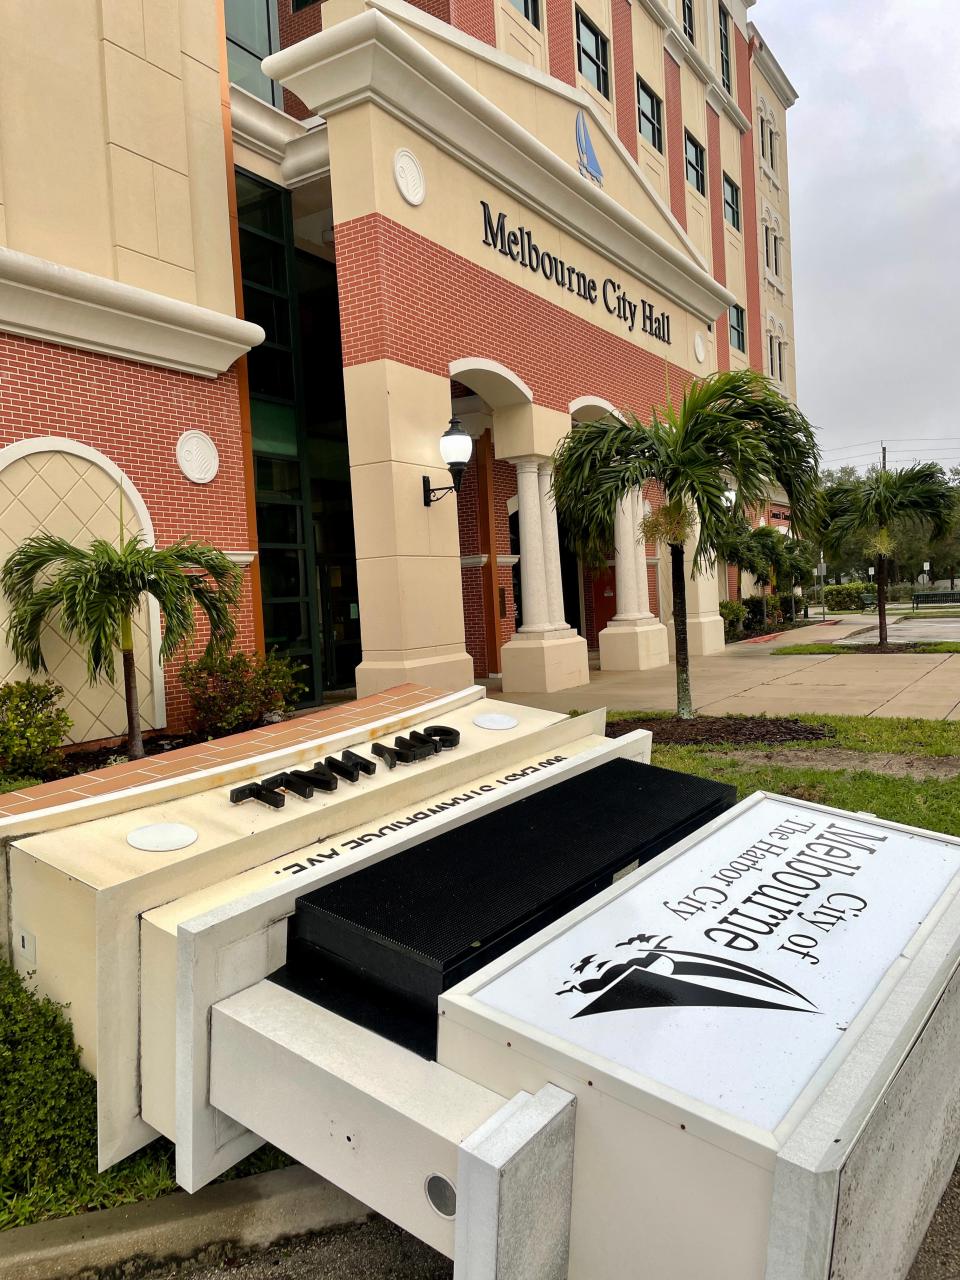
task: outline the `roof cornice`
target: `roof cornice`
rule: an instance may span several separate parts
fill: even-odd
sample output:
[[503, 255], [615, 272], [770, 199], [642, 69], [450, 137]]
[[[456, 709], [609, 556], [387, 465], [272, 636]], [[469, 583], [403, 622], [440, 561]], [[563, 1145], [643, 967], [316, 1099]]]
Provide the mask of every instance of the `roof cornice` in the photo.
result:
[[230, 85], [230, 96], [232, 133], [235, 142], [278, 165], [282, 182], [289, 189], [329, 175], [330, 164], [328, 139], [324, 122], [315, 118], [309, 125], [293, 118], [235, 84]]
[[0, 246], [0, 330], [11, 333], [212, 378], [226, 371], [238, 357], [265, 340], [262, 327], [229, 315]]
[[772, 53], [755, 25], [751, 21], [748, 25], [748, 33], [752, 40], [754, 51], [754, 61], [758, 69], [764, 76], [784, 107], [788, 109], [794, 105], [800, 96], [788, 78], [777, 60]]
[[264, 71], [326, 118], [361, 103], [372, 103], [429, 139], [436, 146], [603, 256], [652, 286], [707, 322], [712, 322], [736, 299], [711, 277], [692, 245], [687, 251], [670, 244], [623, 206], [592, 184], [384, 14], [372, 8], [265, 59]]

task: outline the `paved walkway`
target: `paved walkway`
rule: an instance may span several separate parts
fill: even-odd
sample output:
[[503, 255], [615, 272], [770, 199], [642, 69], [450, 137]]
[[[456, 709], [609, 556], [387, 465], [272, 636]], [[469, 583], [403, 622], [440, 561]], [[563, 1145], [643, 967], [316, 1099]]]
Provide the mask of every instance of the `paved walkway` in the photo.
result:
[[[795, 630], [761, 642], [748, 641], [729, 646], [723, 653], [690, 661], [695, 709], [705, 714], [766, 714], [829, 713], [877, 716], [912, 716], [934, 719], [960, 719], [960, 654], [820, 655], [776, 656], [776, 648], [801, 643], [836, 643], [875, 623], [875, 616], [844, 615], [842, 621]], [[672, 710], [677, 705], [674, 665], [643, 673], [592, 672], [590, 684], [553, 694], [505, 695], [512, 701], [559, 711], [584, 710], [605, 706], [612, 710]], [[933, 624], [943, 628], [946, 619]]]
[[[908, 615], [899, 619], [888, 619], [888, 639], [890, 643], [903, 644], [917, 643], [960, 642], [960, 618], [914, 618]], [[861, 632], [842, 642], [850, 645], [875, 644], [879, 642], [879, 628], [875, 626], [869, 630]]]

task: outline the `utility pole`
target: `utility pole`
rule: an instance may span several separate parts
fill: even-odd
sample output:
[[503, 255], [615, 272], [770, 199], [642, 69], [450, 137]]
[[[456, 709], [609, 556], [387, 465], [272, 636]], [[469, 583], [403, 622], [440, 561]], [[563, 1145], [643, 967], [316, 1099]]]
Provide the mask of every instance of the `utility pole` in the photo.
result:
[[885, 443], [881, 442], [881, 467], [882, 471], [886, 471], [887, 467], [887, 448]]

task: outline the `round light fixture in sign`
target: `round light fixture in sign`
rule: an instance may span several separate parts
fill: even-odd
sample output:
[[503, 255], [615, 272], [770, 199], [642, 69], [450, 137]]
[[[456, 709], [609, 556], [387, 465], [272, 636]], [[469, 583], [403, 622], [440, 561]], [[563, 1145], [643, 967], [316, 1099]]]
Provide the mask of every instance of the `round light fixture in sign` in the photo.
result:
[[198, 838], [198, 832], [191, 827], [181, 823], [155, 823], [136, 828], [127, 835], [127, 843], [135, 849], [146, 852], [172, 852], [191, 846]]
[[519, 723], [517, 718], [507, 714], [484, 713], [476, 716], [473, 720], [474, 725], [483, 729], [504, 731], [515, 728]]

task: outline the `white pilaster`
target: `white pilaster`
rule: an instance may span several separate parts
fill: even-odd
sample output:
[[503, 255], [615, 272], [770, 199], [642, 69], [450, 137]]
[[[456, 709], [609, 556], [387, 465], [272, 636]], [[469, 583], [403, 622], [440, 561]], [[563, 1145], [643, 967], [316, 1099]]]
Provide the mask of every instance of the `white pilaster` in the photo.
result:
[[617, 601], [617, 614], [599, 636], [601, 669], [613, 671], [641, 671], [666, 665], [669, 660], [666, 628], [650, 612], [646, 562], [646, 543], [638, 540], [638, 530], [644, 514], [642, 492], [638, 489], [628, 494], [618, 508], [615, 525], [615, 566]]
[[504, 692], [549, 692], [586, 685], [589, 681], [587, 642], [566, 625], [563, 615], [557, 523], [551, 493], [552, 465], [541, 455], [513, 459], [517, 475], [523, 625], [501, 649], [502, 688]]
[[568, 625], [564, 615], [558, 523], [552, 491], [553, 469], [552, 458], [538, 464], [539, 499], [549, 620], [556, 630], [566, 630]]
[[520, 630], [524, 632], [545, 632], [553, 629], [549, 614], [539, 484], [539, 460], [532, 457], [513, 460], [517, 471], [522, 605], [523, 623]]
[[634, 622], [639, 616], [636, 564], [636, 528], [633, 517], [634, 507], [632, 496], [628, 494], [618, 506], [615, 521], [615, 577], [617, 600], [616, 621]]
[[645, 516], [644, 502], [641, 488], [632, 490], [633, 524], [634, 535], [633, 541], [636, 582], [637, 610], [640, 617], [644, 619], [651, 619], [646, 553], [646, 540], [639, 532]]

